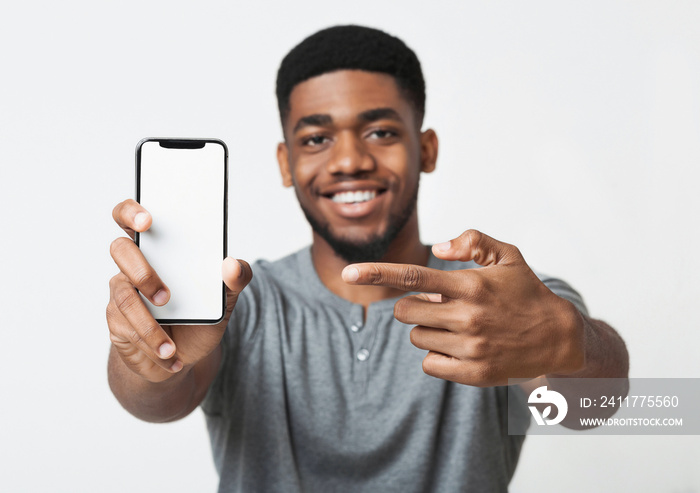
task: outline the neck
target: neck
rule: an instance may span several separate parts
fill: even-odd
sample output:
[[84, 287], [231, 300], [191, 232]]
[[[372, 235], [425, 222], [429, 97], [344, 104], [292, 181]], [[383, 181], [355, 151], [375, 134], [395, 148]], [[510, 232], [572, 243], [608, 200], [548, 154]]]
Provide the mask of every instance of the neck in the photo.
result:
[[[333, 293], [353, 303], [362, 304], [366, 309], [371, 303], [385, 299], [401, 296], [404, 291], [382, 286], [366, 286], [346, 284], [341, 277], [341, 272], [349, 263], [337, 255], [326, 241], [314, 232], [311, 254], [315, 269], [324, 285]], [[426, 266], [429, 258], [429, 248], [421, 243], [419, 235], [417, 216], [415, 212], [391, 244], [388, 250], [380, 262], [413, 264]]]

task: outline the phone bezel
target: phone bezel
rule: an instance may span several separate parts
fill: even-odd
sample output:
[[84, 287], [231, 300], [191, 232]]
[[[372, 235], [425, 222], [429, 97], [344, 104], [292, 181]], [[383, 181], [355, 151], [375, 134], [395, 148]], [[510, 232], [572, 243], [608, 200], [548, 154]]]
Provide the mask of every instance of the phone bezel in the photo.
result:
[[[135, 171], [136, 177], [136, 202], [141, 203], [141, 150], [143, 145], [148, 142], [157, 142], [162, 146], [168, 148], [180, 148], [193, 149], [203, 147], [208, 143], [218, 144], [222, 146], [224, 151], [224, 163], [223, 218], [223, 241], [222, 262], [226, 257], [227, 253], [228, 195], [228, 149], [224, 141], [214, 138], [167, 138], [149, 137], [139, 141], [136, 147], [136, 167]], [[214, 325], [221, 322], [225, 316], [227, 307], [226, 298], [226, 287], [222, 279], [222, 310], [219, 319], [166, 319], [156, 318], [157, 322], [162, 325]], [[138, 247], [140, 243], [140, 233], [135, 231], [134, 240]], [[168, 145], [161, 145], [164, 143]]]

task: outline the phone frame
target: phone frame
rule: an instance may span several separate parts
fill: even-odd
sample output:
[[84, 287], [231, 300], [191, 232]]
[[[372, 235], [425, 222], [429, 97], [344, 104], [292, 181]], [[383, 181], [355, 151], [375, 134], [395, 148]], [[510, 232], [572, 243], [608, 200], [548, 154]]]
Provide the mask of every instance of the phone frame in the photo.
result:
[[[202, 148], [208, 143], [222, 145], [224, 152], [224, 179], [223, 202], [223, 239], [222, 262], [226, 258], [228, 242], [227, 234], [228, 216], [228, 148], [222, 140], [213, 138], [167, 138], [149, 137], [139, 141], [136, 147], [135, 156], [136, 165], [135, 174], [136, 202], [141, 203], [141, 150], [144, 143], [151, 142], [156, 142], [162, 147], [174, 149], [195, 149]], [[157, 322], [162, 325], [215, 325], [224, 319], [227, 307], [226, 292], [226, 287], [222, 280], [222, 310], [219, 319], [166, 319], [156, 318]], [[134, 240], [136, 245], [140, 247], [140, 233], [135, 231]]]

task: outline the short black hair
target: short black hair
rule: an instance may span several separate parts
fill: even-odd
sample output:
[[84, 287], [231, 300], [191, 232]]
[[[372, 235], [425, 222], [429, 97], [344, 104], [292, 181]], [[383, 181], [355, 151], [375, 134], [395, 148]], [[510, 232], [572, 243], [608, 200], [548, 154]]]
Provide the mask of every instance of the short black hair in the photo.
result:
[[425, 110], [425, 84], [420, 63], [416, 55], [402, 40], [377, 29], [354, 25], [329, 27], [306, 38], [289, 52], [282, 61], [277, 76], [276, 91], [280, 116], [283, 126], [290, 109], [289, 97], [294, 87], [298, 84], [313, 77], [338, 70], [352, 69], [383, 73], [393, 76], [398, 86], [415, 110], [419, 127], [422, 123]]

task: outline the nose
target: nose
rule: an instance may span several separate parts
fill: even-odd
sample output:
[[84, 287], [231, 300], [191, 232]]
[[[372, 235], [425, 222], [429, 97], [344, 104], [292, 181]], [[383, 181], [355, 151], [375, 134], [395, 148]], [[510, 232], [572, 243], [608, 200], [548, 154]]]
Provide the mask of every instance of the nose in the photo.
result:
[[331, 155], [327, 165], [328, 172], [332, 174], [340, 174], [353, 175], [374, 170], [376, 166], [375, 158], [369, 153], [361, 139], [351, 132], [344, 132], [339, 134], [336, 141], [333, 146]]

